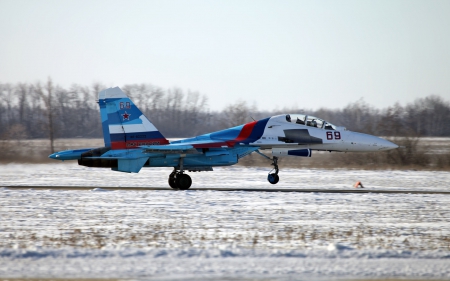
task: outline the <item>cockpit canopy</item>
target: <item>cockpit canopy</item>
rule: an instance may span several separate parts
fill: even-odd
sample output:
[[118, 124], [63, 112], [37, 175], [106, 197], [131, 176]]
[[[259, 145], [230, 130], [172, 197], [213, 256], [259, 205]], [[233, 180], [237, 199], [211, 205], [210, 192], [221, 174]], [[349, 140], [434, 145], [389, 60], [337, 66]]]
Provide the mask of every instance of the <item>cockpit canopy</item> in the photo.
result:
[[305, 115], [299, 114], [287, 114], [286, 117], [286, 121], [292, 123], [309, 126], [323, 129], [328, 130], [336, 130], [336, 126], [322, 119], [312, 116]]

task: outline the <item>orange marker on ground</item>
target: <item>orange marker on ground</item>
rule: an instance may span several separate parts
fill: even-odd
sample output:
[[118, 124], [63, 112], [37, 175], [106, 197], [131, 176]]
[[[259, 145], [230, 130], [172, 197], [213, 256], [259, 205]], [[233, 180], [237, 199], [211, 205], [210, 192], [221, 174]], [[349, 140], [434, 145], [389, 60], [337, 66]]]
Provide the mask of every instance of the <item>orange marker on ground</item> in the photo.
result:
[[354, 188], [358, 188], [359, 187], [364, 188], [364, 187], [360, 181], [358, 181], [354, 184]]

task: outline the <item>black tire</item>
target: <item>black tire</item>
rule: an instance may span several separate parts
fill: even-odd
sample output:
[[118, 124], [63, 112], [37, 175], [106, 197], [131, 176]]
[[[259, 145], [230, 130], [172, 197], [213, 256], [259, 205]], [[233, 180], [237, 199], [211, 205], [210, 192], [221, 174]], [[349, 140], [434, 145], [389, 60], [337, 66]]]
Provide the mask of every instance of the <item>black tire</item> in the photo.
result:
[[189, 189], [192, 183], [192, 180], [190, 176], [186, 174], [181, 174], [176, 177], [176, 183], [177, 187], [181, 190], [185, 190]]
[[267, 179], [271, 184], [275, 184], [279, 182], [279, 176], [277, 174], [273, 173], [271, 174], [269, 174]]
[[179, 187], [177, 187], [177, 184], [175, 176], [175, 173], [173, 173], [169, 175], [169, 181], [168, 179], [169, 185], [170, 187], [174, 189]]

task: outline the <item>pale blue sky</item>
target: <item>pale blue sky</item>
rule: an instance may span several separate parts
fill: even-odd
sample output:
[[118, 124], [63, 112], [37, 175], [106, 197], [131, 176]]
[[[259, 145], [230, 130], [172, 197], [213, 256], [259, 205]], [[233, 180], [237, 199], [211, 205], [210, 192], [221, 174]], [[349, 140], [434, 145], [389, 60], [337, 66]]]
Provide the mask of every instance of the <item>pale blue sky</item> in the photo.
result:
[[67, 87], [74, 83], [89, 85], [99, 81], [109, 86], [121, 86], [128, 83], [150, 83], [165, 88], [178, 87], [184, 90], [198, 91], [208, 97], [211, 108], [218, 109], [239, 99], [255, 102], [260, 109], [279, 108], [296, 106], [315, 109], [320, 107], [339, 108], [362, 97], [369, 103], [377, 107], [385, 107], [397, 102], [404, 104], [434, 93], [450, 100], [450, 1], [247, 1], [91, 1], [0, 0], [0, 83], [45, 81], [50, 75], [57, 84]]

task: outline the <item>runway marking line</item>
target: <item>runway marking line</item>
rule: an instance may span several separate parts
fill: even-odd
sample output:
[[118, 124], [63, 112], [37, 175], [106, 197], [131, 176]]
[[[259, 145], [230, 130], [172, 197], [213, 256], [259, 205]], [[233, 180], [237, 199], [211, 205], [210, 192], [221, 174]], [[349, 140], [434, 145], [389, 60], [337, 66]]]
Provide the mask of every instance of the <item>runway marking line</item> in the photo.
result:
[[[303, 189], [273, 188], [191, 188], [187, 191], [235, 191], [258, 192], [289, 192], [312, 193], [365, 193], [388, 194], [437, 194], [450, 195], [450, 191], [437, 191], [415, 190], [389, 190], [359, 189]], [[85, 186], [0, 186], [12, 190], [26, 189], [49, 190], [91, 190], [95, 189], [112, 191], [117, 190], [149, 191], [159, 191], [157, 190], [166, 191], [179, 191], [179, 190], [163, 187], [99, 187], [93, 186], [89, 187]]]

